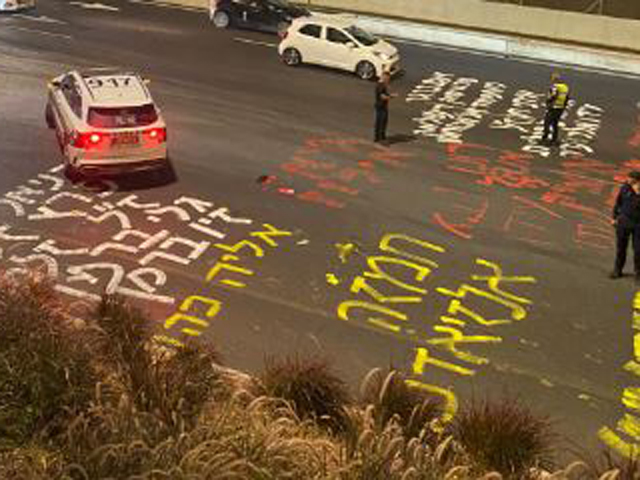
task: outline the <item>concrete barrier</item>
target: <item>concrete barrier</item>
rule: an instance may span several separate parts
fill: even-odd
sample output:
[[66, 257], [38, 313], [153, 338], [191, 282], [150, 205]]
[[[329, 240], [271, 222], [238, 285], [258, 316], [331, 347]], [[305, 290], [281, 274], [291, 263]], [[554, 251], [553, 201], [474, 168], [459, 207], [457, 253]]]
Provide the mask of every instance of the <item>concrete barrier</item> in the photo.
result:
[[354, 21], [375, 34], [419, 42], [493, 53], [506, 57], [516, 57], [603, 70], [640, 76], [640, 54], [622, 52], [565, 44], [510, 35], [501, 35], [405, 21], [388, 19], [366, 15], [353, 14]]
[[336, 9], [413, 21], [439, 24], [502, 34], [518, 35], [532, 38], [626, 51], [640, 54], [640, 21], [623, 19], [499, 3], [489, 3], [481, 0], [302, 0], [305, 5]]

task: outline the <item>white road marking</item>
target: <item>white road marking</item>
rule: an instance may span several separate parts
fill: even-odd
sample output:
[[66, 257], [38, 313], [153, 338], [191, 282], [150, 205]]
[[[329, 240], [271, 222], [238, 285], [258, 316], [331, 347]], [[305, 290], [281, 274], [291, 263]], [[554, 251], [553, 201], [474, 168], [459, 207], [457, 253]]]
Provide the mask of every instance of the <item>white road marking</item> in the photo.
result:
[[426, 48], [453, 51], [465, 54], [496, 58], [504, 60], [540, 65], [557, 67], [563, 69], [628, 79], [637, 80], [640, 76], [639, 74], [622, 72], [611, 70], [599, 69], [595, 67], [591, 67], [554, 62], [550, 60], [546, 60], [530, 58], [471, 49], [455, 46], [401, 39], [396, 37], [378, 36], [395, 43], [411, 45]]
[[78, 6], [85, 9], [97, 10], [112, 11], [116, 11], [114, 12], [120, 11], [120, 8], [100, 3], [88, 3], [77, 1], [73, 1], [68, 4]]
[[70, 40], [73, 38], [71, 35], [38, 30], [10, 25], [3, 28], [9, 30], [21, 31], [38, 34], [48, 36], [67, 39]]
[[22, 14], [14, 14], [13, 17], [18, 18], [26, 19], [27, 20], [45, 23], [67, 24], [67, 22], [57, 19], [45, 16], [37, 16]]
[[199, 7], [193, 7], [165, 2], [148, 0], [127, 0], [131, 3], [147, 5], [152, 6], [158, 6], [168, 8], [172, 8], [185, 11], [196, 12], [202, 12], [206, 10]]
[[255, 40], [245, 38], [241, 37], [234, 37], [233, 40], [243, 43], [244, 43], [263, 46], [273, 48], [277, 48], [278, 44], [277, 43], [273, 43]]

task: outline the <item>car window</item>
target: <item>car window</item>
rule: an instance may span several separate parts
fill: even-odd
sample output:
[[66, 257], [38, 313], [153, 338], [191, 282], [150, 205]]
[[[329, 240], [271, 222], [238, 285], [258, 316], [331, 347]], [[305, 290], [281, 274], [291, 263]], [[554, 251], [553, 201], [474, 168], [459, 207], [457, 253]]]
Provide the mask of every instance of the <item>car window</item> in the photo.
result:
[[352, 41], [349, 37], [339, 30], [329, 27], [327, 31], [327, 35], [326, 37], [328, 41], [335, 43], [345, 44]]
[[62, 79], [61, 85], [63, 94], [70, 108], [77, 117], [80, 118], [82, 113], [82, 98], [80, 93], [76, 82], [73, 76], [68, 75]]
[[345, 29], [345, 30], [355, 38], [361, 43], [366, 46], [371, 46], [375, 44], [379, 41], [376, 37], [369, 33], [361, 29], [356, 26], [351, 26]]
[[303, 35], [316, 38], [320, 38], [321, 32], [321, 26], [313, 24], [307, 24], [298, 31]]
[[100, 128], [121, 128], [145, 126], [153, 123], [159, 118], [155, 107], [151, 104], [146, 105], [131, 107], [98, 107], [90, 108], [88, 114], [88, 123], [92, 126]]

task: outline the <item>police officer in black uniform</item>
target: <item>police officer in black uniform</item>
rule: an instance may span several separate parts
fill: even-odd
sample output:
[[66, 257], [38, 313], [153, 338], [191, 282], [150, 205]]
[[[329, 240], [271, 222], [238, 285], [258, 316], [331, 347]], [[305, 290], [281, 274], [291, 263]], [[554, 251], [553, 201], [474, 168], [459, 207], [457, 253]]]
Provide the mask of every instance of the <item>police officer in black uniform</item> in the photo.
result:
[[547, 108], [545, 117], [542, 137], [540, 142], [544, 144], [548, 144], [548, 137], [551, 132], [551, 140], [550, 144], [557, 145], [559, 141], [559, 123], [570, 99], [569, 90], [569, 86], [563, 81], [558, 73], [552, 73], [551, 80], [552, 85], [549, 91], [546, 101]]
[[614, 269], [610, 276], [612, 278], [618, 278], [622, 277], [630, 237], [632, 240], [636, 282], [640, 282], [640, 172], [633, 171], [628, 174], [628, 178], [626, 182], [621, 188], [619, 192], [614, 206], [612, 223], [615, 227], [616, 231], [616, 256]]
[[390, 78], [389, 72], [384, 71], [376, 85], [375, 94], [375, 125], [374, 142], [381, 142], [386, 141], [386, 131], [388, 122], [389, 110], [389, 100], [397, 95], [390, 93], [388, 89]]

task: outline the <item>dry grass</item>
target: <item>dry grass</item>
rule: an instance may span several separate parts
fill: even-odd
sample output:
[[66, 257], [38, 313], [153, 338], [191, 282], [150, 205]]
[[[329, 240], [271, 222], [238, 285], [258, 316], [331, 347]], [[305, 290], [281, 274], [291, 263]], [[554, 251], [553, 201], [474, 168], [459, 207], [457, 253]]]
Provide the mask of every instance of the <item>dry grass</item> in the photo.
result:
[[335, 432], [344, 431], [346, 418], [344, 408], [350, 400], [346, 385], [331, 369], [329, 363], [325, 360], [315, 358], [308, 359], [295, 356], [282, 359], [268, 359], [263, 373], [260, 377], [267, 395], [288, 401], [299, 417], [303, 419], [311, 419]]
[[545, 418], [535, 417], [521, 405], [511, 399], [499, 402], [485, 401], [472, 403], [460, 412], [453, 422], [452, 433], [468, 453], [483, 470], [500, 472], [504, 477], [516, 479], [527, 478], [527, 474], [531, 468], [552, 469], [553, 436], [550, 422]]
[[395, 371], [384, 371], [380, 369], [373, 369], [363, 380], [360, 389], [361, 401], [363, 405], [374, 405], [373, 413], [377, 427], [384, 427], [392, 418], [402, 427], [404, 435], [410, 438], [419, 436], [436, 442], [439, 438], [431, 427], [432, 423], [442, 415], [442, 405], [440, 400], [423, 391], [408, 386], [402, 373]]
[[[531, 467], [549, 467], [551, 446], [548, 421], [533, 416], [514, 402], [474, 404], [462, 410], [450, 431], [434, 434], [433, 421], [442, 413], [439, 402], [408, 387], [400, 373], [374, 369], [363, 381], [359, 402], [351, 402], [345, 385], [324, 360], [292, 358], [268, 362], [259, 390], [255, 380], [220, 367], [218, 353], [209, 345], [200, 342], [175, 351], [159, 351], [150, 344], [149, 322], [143, 313], [115, 297], [105, 297], [89, 318], [72, 326], [64, 306], [59, 303], [50, 285], [33, 275], [20, 282], [0, 277], [0, 480], [280, 480], [472, 480], [546, 478], [532, 475]], [[596, 465], [573, 464], [551, 477], [560, 480], [638, 480], [638, 462], [623, 462], [610, 454]]]
[[12, 446], [16, 447], [29, 443], [37, 436], [48, 436], [54, 434], [67, 417], [82, 409], [88, 404], [97, 378], [91, 366], [91, 351], [83, 347], [89, 341], [87, 336], [72, 327], [51, 286], [44, 280], [34, 275], [19, 282], [6, 277], [0, 278], [0, 369], [0, 449]]

